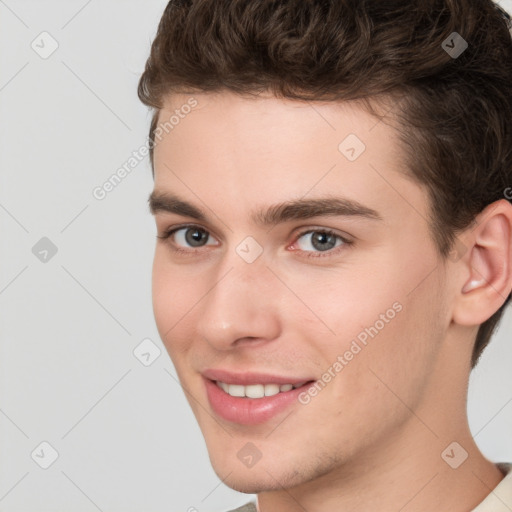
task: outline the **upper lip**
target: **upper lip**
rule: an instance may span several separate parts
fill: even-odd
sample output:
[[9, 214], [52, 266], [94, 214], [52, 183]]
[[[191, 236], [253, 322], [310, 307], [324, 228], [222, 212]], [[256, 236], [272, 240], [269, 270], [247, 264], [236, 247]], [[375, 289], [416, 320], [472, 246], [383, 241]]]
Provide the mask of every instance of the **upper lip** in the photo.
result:
[[307, 377], [302, 378], [290, 377], [274, 375], [260, 372], [248, 372], [236, 373], [220, 369], [207, 369], [201, 373], [204, 377], [214, 381], [219, 381], [228, 384], [250, 385], [251, 384], [291, 384], [293, 385], [304, 382], [315, 380]]

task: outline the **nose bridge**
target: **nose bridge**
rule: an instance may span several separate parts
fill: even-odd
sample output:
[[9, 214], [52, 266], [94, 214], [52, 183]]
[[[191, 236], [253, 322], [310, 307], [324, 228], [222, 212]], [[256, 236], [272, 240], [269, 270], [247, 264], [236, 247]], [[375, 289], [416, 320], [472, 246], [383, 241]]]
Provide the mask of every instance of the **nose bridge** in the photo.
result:
[[[223, 261], [218, 265], [214, 280], [208, 292], [201, 303], [197, 325], [200, 334], [212, 344], [220, 348], [226, 348], [241, 338], [266, 338], [271, 339], [278, 336], [279, 324], [278, 317], [279, 311], [276, 305], [277, 296], [273, 290], [272, 281], [276, 279], [267, 268], [265, 258], [261, 255], [253, 260], [243, 258], [251, 249], [240, 256], [236, 249], [232, 249], [229, 255], [225, 255]], [[241, 249], [247, 249], [243, 244]]]

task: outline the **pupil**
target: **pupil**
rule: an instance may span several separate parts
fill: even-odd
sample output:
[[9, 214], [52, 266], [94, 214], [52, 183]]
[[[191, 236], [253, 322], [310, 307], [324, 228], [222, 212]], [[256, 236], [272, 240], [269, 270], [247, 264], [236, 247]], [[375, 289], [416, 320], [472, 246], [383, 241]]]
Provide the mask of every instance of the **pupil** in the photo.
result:
[[[198, 245], [202, 245], [199, 243], [202, 242], [205, 237], [206, 233], [203, 231], [196, 228], [192, 228], [187, 231], [187, 233], [186, 238], [188, 243], [191, 245], [196, 245], [199, 241]], [[190, 233], [194, 233], [191, 236]]]
[[[317, 236], [313, 236], [313, 246], [317, 249], [322, 250], [326, 250], [331, 248], [335, 246], [335, 236], [325, 233], [317, 232]], [[331, 242], [329, 243], [326, 246], [326, 242]]]

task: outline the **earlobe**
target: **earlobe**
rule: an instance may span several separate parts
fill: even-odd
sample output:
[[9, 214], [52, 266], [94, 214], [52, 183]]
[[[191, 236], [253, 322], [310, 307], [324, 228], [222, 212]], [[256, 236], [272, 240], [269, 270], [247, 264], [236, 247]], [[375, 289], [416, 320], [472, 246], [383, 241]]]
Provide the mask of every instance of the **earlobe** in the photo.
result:
[[477, 325], [483, 323], [489, 318], [502, 306], [512, 289], [512, 206], [507, 200], [500, 200], [493, 203], [481, 212], [467, 234], [465, 241], [470, 244], [466, 257], [459, 260], [458, 264], [462, 265], [465, 277], [454, 305], [453, 316], [454, 322], [463, 325]]

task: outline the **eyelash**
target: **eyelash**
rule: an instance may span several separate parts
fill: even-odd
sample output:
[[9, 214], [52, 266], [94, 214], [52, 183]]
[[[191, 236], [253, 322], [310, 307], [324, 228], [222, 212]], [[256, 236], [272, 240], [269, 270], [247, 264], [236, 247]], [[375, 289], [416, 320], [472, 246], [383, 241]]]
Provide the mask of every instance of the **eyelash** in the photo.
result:
[[[354, 243], [350, 240], [327, 228], [319, 228], [311, 229], [311, 228], [301, 232], [297, 235], [294, 243], [304, 235], [312, 233], [321, 233], [334, 236], [340, 239], [343, 243], [342, 245], [323, 252], [305, 251], [307, 258], [315, 258], [328, 257], [338, 253], [345, 248], [345, 249]], [[167, 229], [162, 236], [157, 236], [157, 238], [165, 240], [170, 238], [175, 232], [187, 228], [195, 228], [209, 234], [209, 232], [200, 226], [192, 224], [187, 224]], [[171, 243], [171, 247], [174, 252], [184, 254], [189, 254], [196, 252], [194, 249], [184, 249]]]

